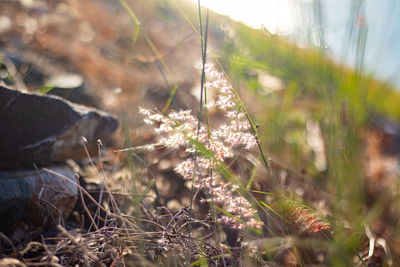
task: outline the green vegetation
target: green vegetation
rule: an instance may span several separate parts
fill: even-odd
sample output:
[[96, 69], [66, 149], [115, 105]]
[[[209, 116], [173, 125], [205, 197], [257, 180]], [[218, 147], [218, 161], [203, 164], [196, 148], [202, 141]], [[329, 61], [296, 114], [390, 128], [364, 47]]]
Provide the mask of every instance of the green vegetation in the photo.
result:
[[[379, 115], [396, 120], [400, 120], [400, 95], [393, 87], [366, 76], [358, 75], [355, 71], [337, 64], [319, 51], [308, 50], [297, 47], [280, 38], [258, 30], [254, 30], [238, 23], [233, 23], [229, 26], [234, 33], [224, 47], [220, 59], [235, 87], [239, 89], [242, 95], [246, 95], [245, 90], [253, 94], [252, 100], [257, 102], [260, 107], [255, 109], [256, 121], [260, 126], [260, 137], [270, 156], [291, 170], [298, 173], [307, 182], [317, 185], [320, 192], [327, 192], [331, 198], [329, 202], [330, 216], [335, 223], [332, 239], [326, 238], [327, 245], [333, 247], [328, 255], [329, 263], [335, 266], [346, 266], [351, 264], [355, 256], [362, 260], [359, 250], [365, 240], [365, 227], [381, 220], [376, 213], [376, 209], [383, 210], [382, 196], [377, 196], [376, 202], [371, 203], [370, 195], [366, 190], [367, 185], [365, 156], [368, 152], [365, 148], [365, 133], [369, 125], [371, 116]], [[307, 129], [312, 121], [321, 129], [326, 156], [326, 168], [317, 169], [314, 163], [318, 155], [310, 152], [307, 142]], [[264, 73], [275, 76], [282, 80], [283, 86], [275, 90], [269, 90], [260, 81]], [[254, 102], [248, 102], [247, 105], [254, 107]], [[392, 208], [399, 209], [395, 201]]]
[[[371, 195], [368, 183], [377, 178], [367, 173], [368, 153], [373, 153], [365, 148], [366, 140], [371, 118], [378, 115], [395, 120], [400, 120], [400, 94], [386, 84], [335, 63], [319, 50], [308, 50], [297, 47], [283, 39], [212, 14], [210, 26], [215, 35], [204, 33], [201, 13], [199, 9], [200, 29], [195, 26], [195, 11], [182, 2], [162, 6], [184, 18], [201, 40], [201, 48], [204, 63], [204, 44], [208, 40], [218, 44], [207, 52], [207, 60], [215, 62], [225, 74], [242, 99], [239, 106], [244, 107], [250, 123], [259, 140], [262, 157], [266, 156], [270, 159], [261, 167], [248, 167], [249, 175], [243, 185], [240, 192], [259, 212], [264, 224], [265, 240], [243, 233], [250, 241], [258, 244], [256, 255], [244, 254], [242, 260], [256, 263], [273, 262], [303, 266], [313, 263], [320, 263], [335, 266], [348, 266], [357, 262], [364, 266], [373, 255], [365, 254], [367, 238], [371, 239], [366, 230], [375, 224], [383, 223], [388, 199], [396, 199], [396, 193], [388, 188], [381, 189], [386, 195]], [[390, 250], [395, 249], [396, 235], [387, 241], [382, 262], [390, 265], [392, 261]], [[243, 221], [223, 208], [216, 206], [212, 208], [215, 222], [218, 217], [217, 213], [227, 216], [239, 223]], [[193, 265], [204, 265], [224, 255], [203, 254]], [[390, 232], [397, 227], [398, 217], [389, 212], [395, 219], [389, 223]], [[233, 172], [224, 181], [235, 184], [239, 183]], [[203, 65], [201, 95], [205, 97], [207, 88], [203, 88], [204, 65]], [[362, 62], [363, 50], [356, 54], [358, 62]], [[254, 181], [263, 190], [251, 190]], [[321, 259], [313, 259], [313, 253], [322, 253]], [[292, 228], [293, 223], [302, 225], [303, 230]], [[243, 159], [235, 158], [239, 165], [247, 163]], [[270, 238], [276, 238], [283, 235], [285, 238], [271, 242]], [[261, 195], [255, 200], [249, 191]], [[227, 241], [230, 246], [237, 244], [229, 241], [229, 232]], [[318, 235], [304, 233], [308, 232], [322, 232]], [[399, 209], [394, 202], [390, 208]], [[377, 246], [370, 246], [369, 251], [373, 251]], [[238, 256], [231, 250], [233, 259]], [[365, 46], [365, 38], [362, 43], [360, 49]], [[174, 97], [176, 87], [170, 94]], [[272, 218], [273, 224], [266, 223]], [[209, 156], [209, 161], [216, 158]], [[216, 235], [222, 230], [216, 230]]]
[[[31, 251], [22, 247], [11, 250], [10, 258], [20, 256], [21, 262], [41, 264], [45, 256], [57, 263], [62, 259], [71, 264], [124, 266], [129, 264], [137, 266], [369, 266], [391, 266], [400, 261], [400, 233], [399, 172], [398, 153], [388, 152], [386, 148], [399, 146], [399, 141], [372, 123], [382, 118], [400, 122], [400, 93], [389, 85], [361, 73], [361, 64], [354, 70], [337, 64], [320, 50], [300, 48], [280, 37], [261, 30], [255, 30], [183, 0], [115, 0], [115, 10], [107, 10], [108, 0], [88, 2], [73, 1], [53, 10], [70, 15], [76, 21], [73, 27], [67, 19], [47, 26], [30, 39], [38, 55], [51, 54], [54, 61], [60, 60], [65, 70], [77, 73], [104, 98], [104, 106], [120, 116], [122, 128], [112, 152], [102, 148], [99, 141], [97, 158], [87, 152], [89, 161], [78, 162], [89, 178], [99, 176], [100, 196], [83, 181], [79, 187], [84, 213], [73, 213], [71, 232], [59, 224], [60, 235], [53, 239], [32, 240], [41, 250]], [[75, 33], [66, 36], [57, 23], [73, 28], [78, 25], [90, 33], [83, 40], [76, 39], [70, 47], [64, 45]], [[361, 27], [356, 62], [363, 62], [365, 42], [365, 29]], [[102, 25], [104, 14], [119, 18]], [[45, 94], [52, 88], [43, 86], [37, 90]], [[11, 85], [13, 76], [3, 71]], [[125, 190], [115, 194], [113, 186]], [[199, 70], [193, 67], [200, 58]]]

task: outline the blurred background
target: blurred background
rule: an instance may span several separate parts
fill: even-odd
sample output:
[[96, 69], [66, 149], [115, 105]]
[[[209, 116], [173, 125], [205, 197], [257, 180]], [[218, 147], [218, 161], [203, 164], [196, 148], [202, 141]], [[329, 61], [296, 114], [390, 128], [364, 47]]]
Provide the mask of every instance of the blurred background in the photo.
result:
[[[367, 0], [357, 1], [341, 0], [337, 1], [325, 0], [273, 0], [263, 1], [259, 0], [243, 1], [212, 1], [202, 0], [201, 4], [216, 12], [226, 15], [247, 25], [254, 28], [267, 30], [269, 33], [283, 36], [297, 45], [306, 48], [318, 48], [329, 56], [333, 61], [356, 68], [358, 64], [355, 58], [359, 53], [363, 53], [364, 59], [365, 72], [392, 83], [398, 88], [400, 85], [399, 64], [398, 60], [400, 53], [399, 42], [400, 24], [397, 19], [400, 14], [400, 8], [398, 2], [394, 0], [380, 1]], [[359, 47], [358, 32], [361, 28], [364, 32], [365, 47]]]
[[[333, 225], [335, 231], [328, 236], [313, 236], [300, 231], [276, 234], [294, 237], [259, 247], [263, 257], [268, 261], [295, 266], [311, 264], [328, 264], [338, 266], [349, 266], [361, 259], [382, 263], [374, 266], [393, 266], [400, 261], [400, 179], [400, 38], [400, 7], [397, 0], [292, 0], [200, 1], [204, 8], [199, 12], [197, 1], [181, 0], [0, 0], [0, 81], [22, 91], [59, 95], [73, 102], [106, 110], [119, 118], [121, 126], [112, 146], [112, 150], [149, 143], [154, 139], [153, 132], [144, 125], [138, 113], [139, 106], [162, 111], [192, 108], [194, 114], [198, 113], [201, 72], [198, 67], [202, 54], [199, 21], [201, 16], [203, 35], [208, 41], [207, 62], [213, 63], [224, 72], [258, 126], [258, 136], [280, 182], [282, 194], [318, 211]], [[158, 155], [148, 155], [144, 160], [150, 164], [165, 205], [173, 211], [189, 205], [190, 188], [173, 171], [176, 153], [165, 158], [159, 160]], [[128, 191], [133, 187], [142, 189], [151, 181], [147, 172], [137, 167], [132, 169], [125, 154], [111, 152], [107, 158], [109, 175], [116, 189]], [[254, 176], [259, 190], [271, 191], [271, 177], [261, 167]], [[207, 32], [206, 27], [206, 7], [210, 8]], [[302, 251], [293, 254], [291, 246]]]

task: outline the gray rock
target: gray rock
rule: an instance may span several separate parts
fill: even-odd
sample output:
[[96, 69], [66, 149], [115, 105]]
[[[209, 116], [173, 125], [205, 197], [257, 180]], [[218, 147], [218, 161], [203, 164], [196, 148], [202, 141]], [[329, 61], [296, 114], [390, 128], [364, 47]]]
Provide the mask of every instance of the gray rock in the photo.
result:
[[88, 140], [88, 148], [91, 152], [96, 153], [96, 139], [107, 141], [118, 126], [118, 122], [113, 116], [99, 110], [72, 103], [59, 97], [44, 95], [23, 93], [0, 85], [0, 168], [7, 169], [23, 166], [32, 167], [33, 163], [43, 166], [56, 161], [62, 161], [70, 158], [75, 159], [86, 157], [80, 141], [82, 135]]
[[[44, 230], [46, 225], [54, 225], [60, 223], [70, 215], [76, 203], [79, 194], [76, 178], [73, 171], [66, 167], [55, 167], [47, 169], [40, 169], [12, 171], [0, 171], [0, 231], [7, 235], [13, 241], [17, 243], [25, 238], [29, 235], [35, 232], [38, 234]], [[0, 242], [0, 248], [6, 244]]]

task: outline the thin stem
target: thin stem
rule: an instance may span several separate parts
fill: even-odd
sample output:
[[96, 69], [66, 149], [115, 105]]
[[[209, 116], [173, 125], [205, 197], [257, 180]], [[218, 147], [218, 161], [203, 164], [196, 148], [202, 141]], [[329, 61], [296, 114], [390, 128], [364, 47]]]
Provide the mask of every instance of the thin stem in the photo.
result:
[[[207, 9], [206, 25], [205, 40], [203, 37], [203, 31], [202, 18], [201, 11], [200, 0], [198, 0], [199, 23], [200, 25], [201, 48], [202, 56], [202, 66], [200, 96], [200, 105], [198, 117], [197, 134], [197, 141], [200, 132], [202, 116], [203, 104], [204, 87], [205, 77], [205, 67], [206, 61], [207, 43], [208, 27], [209, 13]], [[194, 167], [195, 169], [193, 173], [191, 189], [191, 193], [189, 213], [189, 222], [188, 231], [189, 236], [191, 236], [191, 226], [193, 215], [194, 190], [196, 170], [197, 166], [196, 161], [197, 163], [197, 146], [196, 151], [194, 158]]]

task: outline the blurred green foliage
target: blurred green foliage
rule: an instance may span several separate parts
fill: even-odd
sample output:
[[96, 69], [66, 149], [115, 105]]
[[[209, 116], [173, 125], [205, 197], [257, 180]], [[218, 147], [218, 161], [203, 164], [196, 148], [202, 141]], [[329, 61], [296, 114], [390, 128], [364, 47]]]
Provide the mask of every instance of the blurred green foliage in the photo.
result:
[[[333, 238], [330, 262], [333, 266], [345, 266], [351, 264], [355, 257], [360, 258], [357, 252], [364, 237], [364, 227], [370, 223], [367, 219], [371, 217], [371, 210], [365, 209], [367, 201], [363, 177], [365, 173], [363, 162], [363, 132], [373, 115], [379, 115], [396, 120], [400, 120], [400, 94], [392, 87], [369, 76], [364, 76], [348, 68], [335, 63], [319, 50], [308, 50], [295, 46], [287, 41], [259, 30], [255, 30], [239, 23], [232, 23], [230, 26], [235, 35], [229, 37], [222, 50], [220, 59], [235, 88], [250, 91], [256, 100], [263, 108], [255, 113], [256, 120], [260, 125], [260, 136], [269, 154], [283, 161], [287, 166], [304, 173], [324, 191], [333, 196], [331, 205], [332, 217], [337, 223]], [[309, 121], [316, 121], [321, 129], [327, 163], [327, 170], [316, 170], [313, 160], [315, 156], [307, 147], [307, 125]], [[277, 77], [283, 82], [283, 88], [279, 90], [267, 90], [260, 81], [263, 73]], [[250, 106], [254, 104], [244, 102]]]

